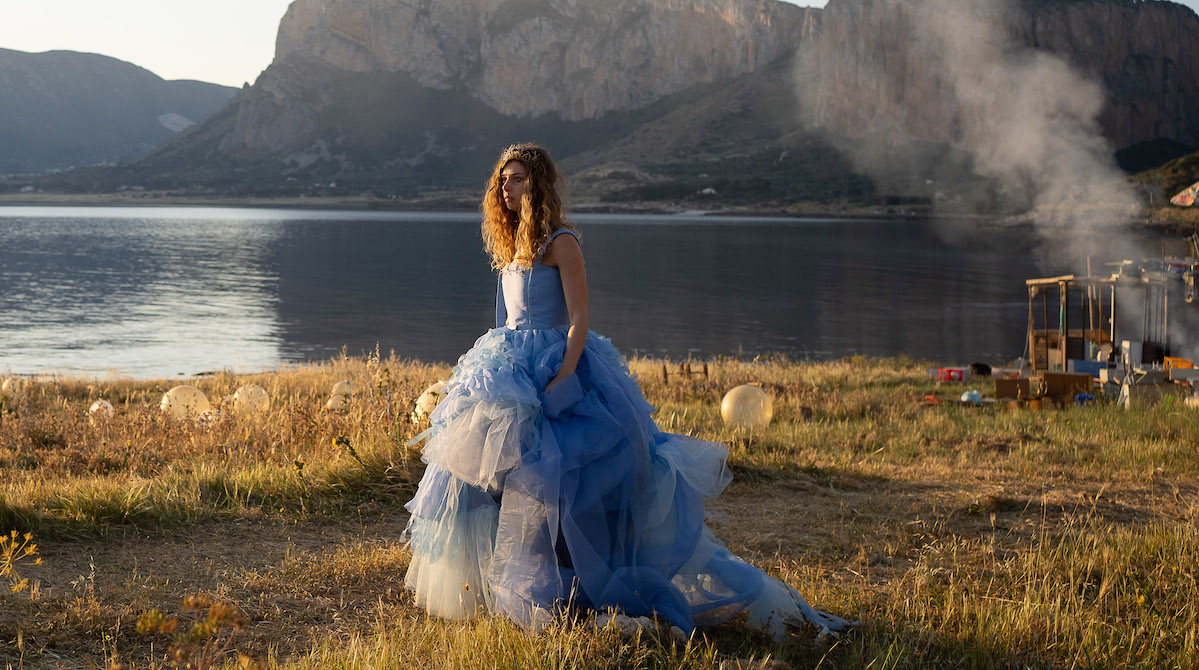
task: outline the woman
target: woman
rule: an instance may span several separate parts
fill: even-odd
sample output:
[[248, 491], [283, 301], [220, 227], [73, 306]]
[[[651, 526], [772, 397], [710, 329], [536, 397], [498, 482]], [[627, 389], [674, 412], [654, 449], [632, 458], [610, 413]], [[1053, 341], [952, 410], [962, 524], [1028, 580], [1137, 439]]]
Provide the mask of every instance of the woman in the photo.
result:
[[837, 631], [848, 622], [810, 608], [795, 590], [733, 556], [704, 525], [703, 498], [716, 496], [729, 482], [726, 446], [661, 432], [651, 418], [653, 410], [630, 375], [626, 363], [607, 339], [588, 331], [588, 300], [583, 257], [577, 234], [564, 218], [558, 191], [561, 179], [547, 151], [535, 144], [517, 144], [505, 150], [493, 170], [483, 202], [483, 240], [499, 272], [496, 328], [483, 335], [457, 363], [440, 406], [432, 414], [423, 456], [428, 465], [410, 509], [408, 530], [413, 556], [405, 581], [422, 607], [439, 617], [464, 618], [482, 612], [498, 612], [535, 631], [547, 623], [564, 607], [616, 608], [632, 616], [657, 614], [685, 630], [721, 622], [748, 610], [750, 623], [782, 637], [785, 623], [809, 621], [825, 631]]

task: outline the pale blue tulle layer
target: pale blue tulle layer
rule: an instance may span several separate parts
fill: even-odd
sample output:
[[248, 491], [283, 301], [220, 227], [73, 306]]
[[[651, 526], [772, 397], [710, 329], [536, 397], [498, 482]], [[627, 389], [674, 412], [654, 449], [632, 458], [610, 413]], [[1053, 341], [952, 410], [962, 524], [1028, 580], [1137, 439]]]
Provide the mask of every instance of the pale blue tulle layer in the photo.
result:
[[778, 638], [787, 622], [809, 621], [832, 632], [846, 625], [845, 620], [811, 609], [793, 589], [732, 555], [704, 524], [703, 498], [717, 496], [730, 480], [724, 445], [661, 432], [651, 418], [652, 409], [629, 373], [625, 361], [606, 338], [590, 332], [577, 371], [545, 395], [542, 391], [560, 367], [566, 343], [566, 329], [512, 330], [489, 330], [459, 361], [446, 387], [444, 399], [432, 415], [423, 454], [428, 466], [415, 497], [407, 506], [412, 515], [407, 532], [414, 556], [405, 581], [425, 610], [447, 618], [463, 618], [484, 612], [499, 612], [528, 628], [539, 629], [565, 607], [615, 608], [631, 615], [658, 615], [689, 632], [695, 626], [719, 623], [748, 610], [751, 625], [767, 628]]

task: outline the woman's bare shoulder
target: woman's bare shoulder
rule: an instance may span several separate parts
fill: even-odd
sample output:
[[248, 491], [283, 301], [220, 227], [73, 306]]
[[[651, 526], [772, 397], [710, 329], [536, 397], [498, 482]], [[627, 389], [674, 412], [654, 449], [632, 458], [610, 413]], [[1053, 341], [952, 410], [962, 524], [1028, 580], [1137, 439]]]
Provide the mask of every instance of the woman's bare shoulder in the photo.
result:
[[573, 231], [556, 235], [548, 245], [542, 259], [542, 264], [553, 267], [557, 267], [574, 262], [582, 262], [583, 258], [581, 246]]

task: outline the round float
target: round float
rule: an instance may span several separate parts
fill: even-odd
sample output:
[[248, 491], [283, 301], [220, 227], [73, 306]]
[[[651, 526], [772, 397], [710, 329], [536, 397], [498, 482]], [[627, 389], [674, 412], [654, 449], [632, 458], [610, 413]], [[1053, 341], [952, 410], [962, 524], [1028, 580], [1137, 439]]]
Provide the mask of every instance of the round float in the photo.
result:
[[730, 390], [724, 397], [721, 403], [721, 415], [726, 425], [739, 428], [758, 429], [766, 427], [771, 421], [773, 414], [771, 398], [759, 387], [751, 385], [740, 385]]
[[238, 388], [233, 397], [233, 407], [238, 413], [245, 414], [264, 412], [269, 409], [271, 401], [268, 393], [264, 388], [256, 384], [247, 384]]
[[445, 380], [439, 380], [425, 389], [416, 401], [413, 411], [413, 420], [418, 421], [425, 419], [430, 415], [442, 398], [442, 391], [445, 385]]
[[193, 419], [210, 409], [210, 404], [204, 393], [195, 387], [188, 385], [181, 385], [171, 389], [164, 394], [160, 403], [160, 409], [176, 420]]

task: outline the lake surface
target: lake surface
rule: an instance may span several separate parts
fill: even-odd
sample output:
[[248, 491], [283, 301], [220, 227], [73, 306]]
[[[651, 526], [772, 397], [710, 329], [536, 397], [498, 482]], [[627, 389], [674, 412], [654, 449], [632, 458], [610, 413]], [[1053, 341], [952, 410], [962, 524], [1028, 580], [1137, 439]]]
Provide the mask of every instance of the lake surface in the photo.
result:
[[[482, 251], [475, 213], [395, 213], [233, 208], [30, 207], [0, 206], [0, 373], [61, 373], [166, 377], [218, 370], [257, 371], [289, 363], [379, 350], [429, 361], [455, 361], [494, 321], [495, 278]], [[1064, 268], [1037, 267], [1026, 235], [1017, 231], [974, 233], [963, 227], [925, 221], [719, 218], [698, 216], [580, 215], [573, 218], [582, 234], [590, 288], [591, 328], [610, 337], [622, 353], [675, 357], [780, 353], [799, 358], [905, 354], [938, 361], [1009, 361], [1023, 353], [1027, 311], [1024, 278], [1057, 273]]]

